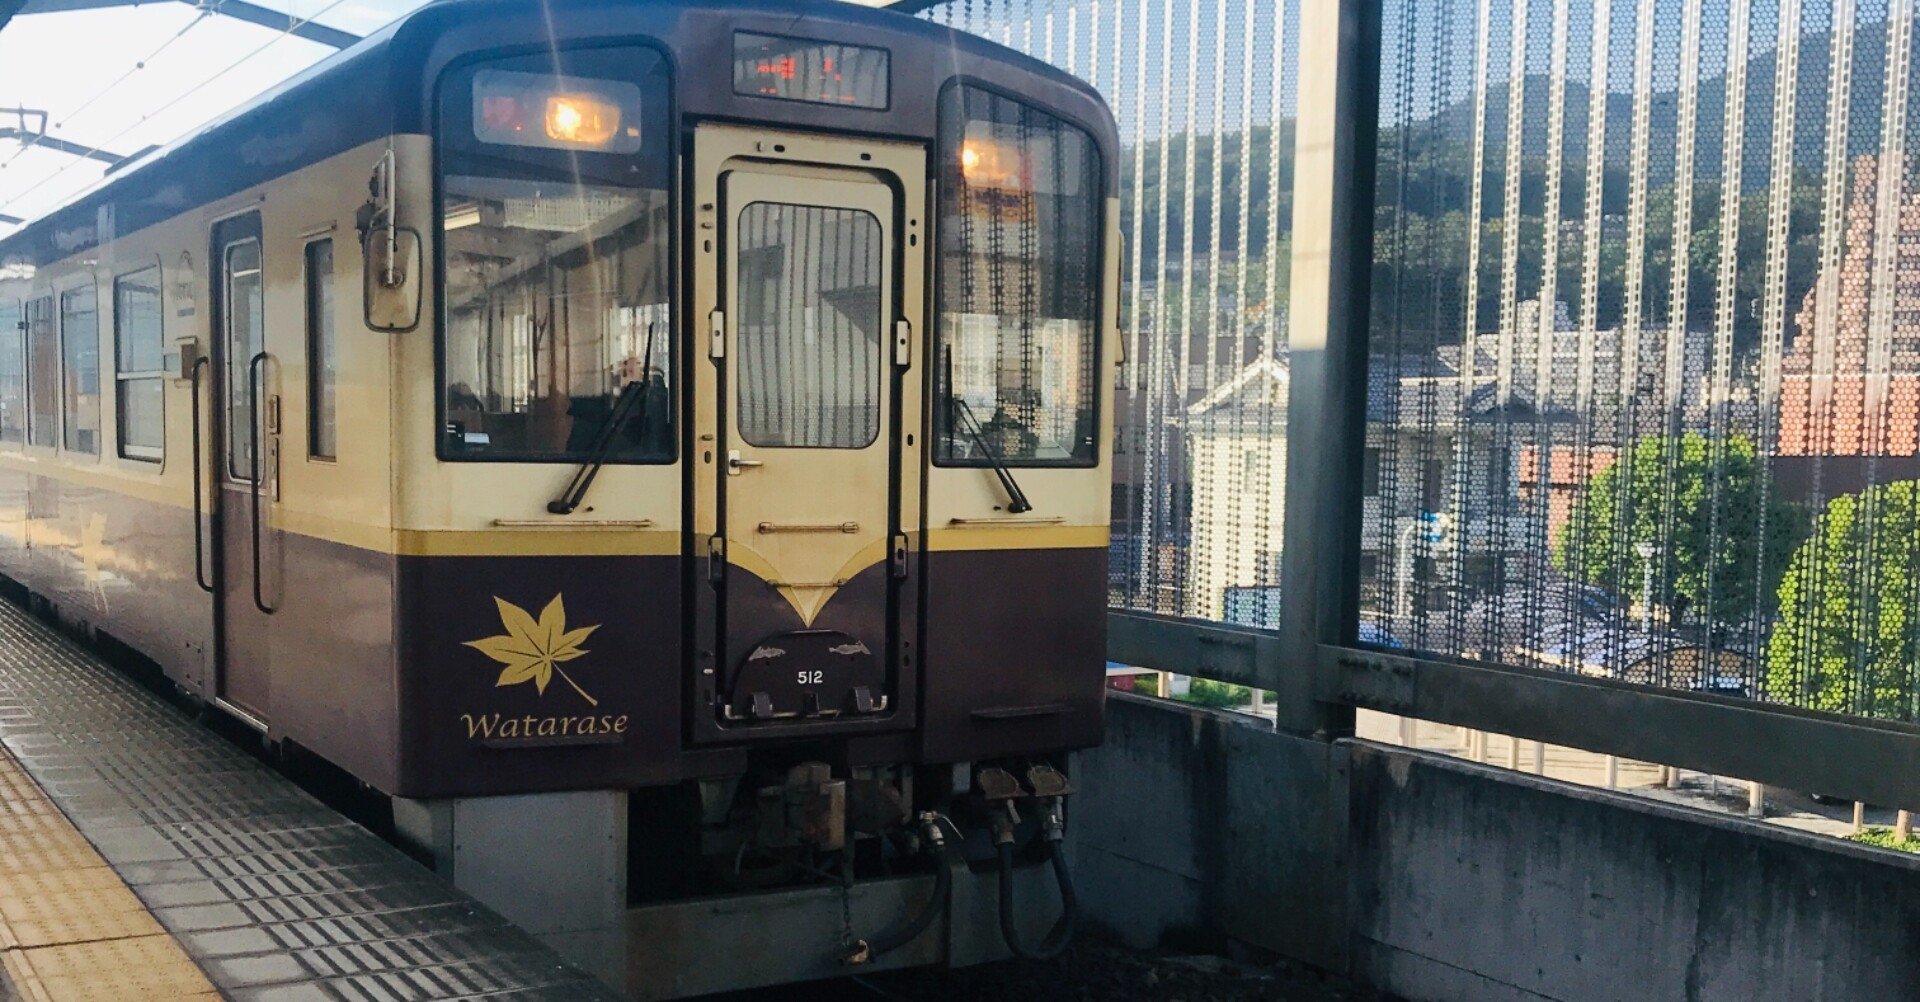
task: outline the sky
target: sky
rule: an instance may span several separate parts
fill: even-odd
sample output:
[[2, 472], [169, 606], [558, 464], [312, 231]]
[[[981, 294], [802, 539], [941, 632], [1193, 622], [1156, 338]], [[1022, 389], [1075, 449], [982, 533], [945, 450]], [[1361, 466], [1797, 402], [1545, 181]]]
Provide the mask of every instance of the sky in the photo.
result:
[[[131, 8], [17, 16], [0, 33], [0, 109], [0, 127], [20, 126], [11, 109], [21, 106], [50, 112], [51, 135], [122, 155], [172, 140], [329, 55], [331, 48], [233, 19], [204, 14], [184, 2], [151, 2]], [[0, 215], [33, 218], [61, 204], [99, 179], [106, 164], [0, 139]], [[256, 0], [262, 5], [356, 34], [368, 34], [424, 0]], [[15, 228], [0, 222], [0, 236]]]

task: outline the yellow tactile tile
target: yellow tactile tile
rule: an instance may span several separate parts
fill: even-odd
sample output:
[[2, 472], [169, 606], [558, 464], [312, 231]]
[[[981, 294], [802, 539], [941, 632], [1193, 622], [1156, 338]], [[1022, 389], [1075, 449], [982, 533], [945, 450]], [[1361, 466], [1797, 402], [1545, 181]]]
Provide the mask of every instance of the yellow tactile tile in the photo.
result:
[[105, 865], [58, 872], [21, 873], [11, 876], [0, 884], [0, 908], [4, 908], [7, 902], [18, 899], [30, 899], [91, 891], [104, 888], [125, 890], [125, 886], [119, 875]]
[[130, 1002], [137, 1000], [170, 1000], [203, 997], [213, 993], [211, 986], [170, 937], [162, 933], [136, 937], [77, 943], [7, 951], [3, 956], [8, 976], [24, 999], [36, 1002]]
[[129, 888], [9, 755], [0, 749], [0, 961], [14, 989], [25, 1002], [113, 1002], [218, 999], [218, 993], [175, 940], [168, 936]]

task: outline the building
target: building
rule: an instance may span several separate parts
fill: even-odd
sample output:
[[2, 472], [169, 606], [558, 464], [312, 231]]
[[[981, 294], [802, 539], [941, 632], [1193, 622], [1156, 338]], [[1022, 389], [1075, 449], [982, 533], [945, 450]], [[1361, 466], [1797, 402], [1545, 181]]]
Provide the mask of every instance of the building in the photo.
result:
[[[1902, 191], [1887, 209], [1897, 229], [1888, 239], [1882, 239], [1879, 175], [1883, 162], [1873, 153], [1854, 158], [1843, 254], [1838, 267], [1819, 275], [1795, 319], [1797, 333], [1782, 360], [1775, 480], [1792, 497], [1814, 501], [1861, 490], [1870, 483], [1920, 477], [1920, 192]], [[1876, 277], [1891, 284], [1891, 289], [1875, 289]], [[1892, 252], [1891, 261], [1880, 261], [1883, 250]]]
[[1227, 618], [1229, 595], [1233, 594], [1235, 616], [1262, 626], [1271, 614], [1264, 606], [1277, 599], [1280, 568], [1279, 542], [1285, 515], [1286, 415], [1290, 373], [1284, 361], [1260, 357], [1187, 408], [1181, 420], [1191, 466], [1190, 538], [1186, 563], [1187, 581], [1186, 614], [1212, 619]]

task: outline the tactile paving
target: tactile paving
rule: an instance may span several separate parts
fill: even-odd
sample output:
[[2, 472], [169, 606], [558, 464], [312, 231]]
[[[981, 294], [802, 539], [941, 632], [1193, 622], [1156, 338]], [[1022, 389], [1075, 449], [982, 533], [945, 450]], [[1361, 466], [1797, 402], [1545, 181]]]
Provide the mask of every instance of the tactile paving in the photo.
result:
[[[305, 1000], [553, 999], [614, 1002], [618, 997], [535, 938], [509, 924], [398, 851], [12, 605], [0, 601], [0, 740], [19, 768], [0, 768], [0, 926], [7, 930], [4, 970], [16, 993], [33, 1002], [217, 997], [253, 1002]], [[52, 904], [64, 895], [116, 938], [55, 943], [84, 931]], [[203, 981], [178, 980], [156, 960], [169, 948], [194, 962], [182, 966]]]
[[0, 844], [0, 969], [5, 975], [0, 993], [7, 999], [83, 1002], [88, 999], [167, 999], [212, 997], [213, 985], [69, 821], [8, 753], [0, 750], [0, 802], [15, 810], [5, 815], [6, 833]]

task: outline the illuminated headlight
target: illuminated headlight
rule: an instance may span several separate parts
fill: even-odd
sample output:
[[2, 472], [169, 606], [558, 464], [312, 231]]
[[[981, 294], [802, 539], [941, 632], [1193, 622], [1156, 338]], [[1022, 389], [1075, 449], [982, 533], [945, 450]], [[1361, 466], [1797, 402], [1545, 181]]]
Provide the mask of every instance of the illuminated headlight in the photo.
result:
[[621, 116], [618, 106], [590, 95], [580, 94], [559, 94], [549, 96], [546, 102], [545, 127], [548, 138], [565, 143], [598, 147], [607, 145], [619, 131]]
[[475, 74], [473, 123], [475, 138], [484, 142], [508, 145], [627, 154], [640, 151], [642, 133], [641, 90], [631, 81], [571, 78], [503, 70], [481, 70]]

